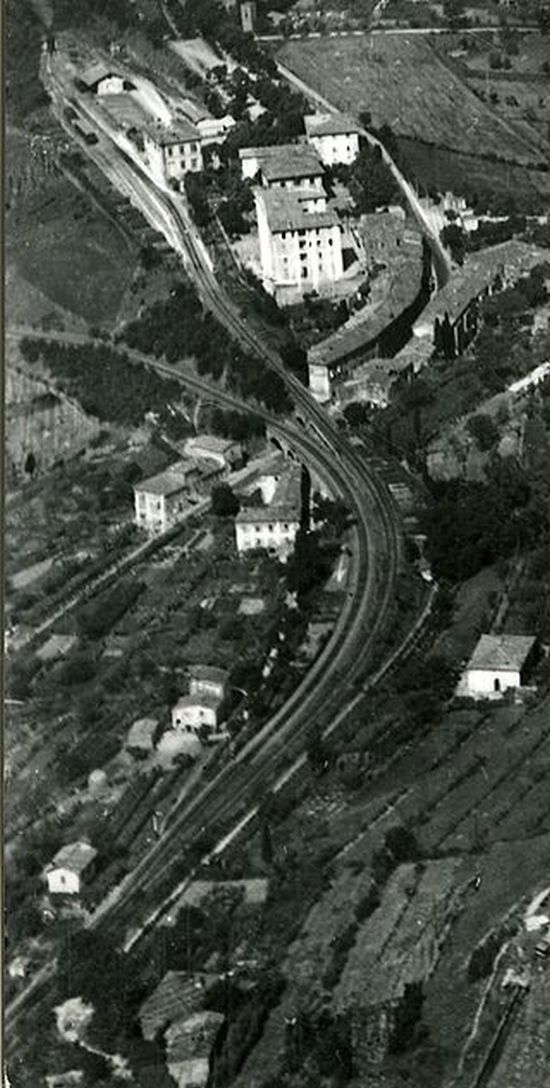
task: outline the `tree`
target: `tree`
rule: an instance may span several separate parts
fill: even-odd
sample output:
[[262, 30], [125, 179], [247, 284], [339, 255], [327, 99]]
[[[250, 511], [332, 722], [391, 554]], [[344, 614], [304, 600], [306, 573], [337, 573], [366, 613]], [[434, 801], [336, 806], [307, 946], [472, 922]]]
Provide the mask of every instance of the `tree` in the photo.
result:
[[479, 413], [467, 419], [467, 430], [477, 443], [481, 451], [487, 452], [493, 448], [497, 442], [499, 436], [498, 429], [490, 416], [484, 413]]
[[453, 258], [459, 266], [463, 264], [466, 251], [466, 235], [463, 229], [455, 223], [450, 223], [443, 228], [441, 232], [441, 240], [444, 246], [449, 249]]
[[37, 462], [34, 453], [30, 450], [25, 460], [24, 466], [24, 470], [26, 474], [32, 478], [34, 474], [37, 467]]
[[272, 865], [274, 856], [272, 839], [270, 826], [267, 820], [264, 819], [261, 826], [261, 854], [264, 864], [269, 867]]
[[213, 487], [211, 496], [212, 506], [212, 512], [219, 517], [234, 517], [238, 514], [240, 507], [240, 503], [238, 498], [228, 484], [221, 483]]

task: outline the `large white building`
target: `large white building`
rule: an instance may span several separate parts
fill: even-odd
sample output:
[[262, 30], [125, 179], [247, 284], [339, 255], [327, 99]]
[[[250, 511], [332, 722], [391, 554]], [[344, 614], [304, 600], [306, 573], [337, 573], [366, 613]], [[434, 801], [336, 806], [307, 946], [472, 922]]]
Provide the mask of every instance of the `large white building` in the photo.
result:
[[323, 190], [308, 188], [289, 190], [277, 188], [260, 188], [255, 190], [257, 220], [263, 283], [266, 290], [272, 293], [283, 292], [301, 294], [331, 283], [343, 276], [342, 227], [335, 211], [327, 206], [326, 196]]
[[300, 525], [300, 518], [295, 506], [271, 506], [269, 507], [255, 507], [241, 510], [236, 518], [236, 546], [239, 554], [258, 549], [264, 550], [284, 561], [292, 551]]
[[253, 147], [241, 149], [239, 155], [243, 179], [258, 179], [261, 185], [267, 188], [279, 188], [292, 189], [305, 187], [323, 192], [323, 166], [314, 148], [307, 144], [288, 144], [263, 147]]
[[459, 685], [458, 694], [477, 698], [498, 698], [509, 689], [518, 689], [524, 686], [526, 672], [533, 653], [536, 640], [531, 636], [502, 635], [482, 635], [476, 646]]
[[351, 165], [359, 153], [359, 139], [363, 130], [353, 117], [339, 113], [318, 113], [304, 117], [304, 124], [308, 140], [318, 154], [324, 165], [329, 167], [338, 164]]
[[161, 534], [174, 527], [185, 512], [205, 494], [209, 487], [222, 471], [221, 466], [212, 461], [182, 460], [171, 466], [163, 472], [138, 483], [134, 487], [135, 525], [151, 534]]
[[56, 894], [75, 895], [81, 893], [83, 881], [91, 875], [97, 854], [97, 850], [89, 844], [84, 842], [76, 842], [66, 845], [61, 848], [46, 869], [44, 874], [50, 894]]
[[197, 172], [203, 170], [203, 162], [201, 146], [201, 136], [197, 127], [185, 121], [179, 121], [169, 127], [159, 124], [153, 124], [145, 127], [143, 134], [144, 149], [153, 175], [161, 183], [167, 182], [181, 189], [184, 177], [189, 172]]

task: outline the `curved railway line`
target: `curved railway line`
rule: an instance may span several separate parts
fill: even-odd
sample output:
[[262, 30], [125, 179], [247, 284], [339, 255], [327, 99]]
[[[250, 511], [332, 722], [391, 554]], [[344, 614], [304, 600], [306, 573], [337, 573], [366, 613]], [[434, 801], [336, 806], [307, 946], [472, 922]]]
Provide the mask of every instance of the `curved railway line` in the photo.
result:
[[[100, 933], [117, 932], [141, 918], [145, 895], [170, 873], [170, 864], [194, 845], [206, 826], [226, 831], [236, 826], [245, 813], [261, 803], [285, 768], [302, 754], [312, 727], [324, 729], [357, 699], [358, 687], [371, 672], [391, 614], [396, 580], [401, 560], [401, 523], [390, 493], [353, 447], [339, 432], [299, 380], [287, 371], [277, 353], [254, 331], [247, 327], [235, 305], [226, 295], [205, 262], [186, 208], [179, 200], [156, 188], [155, 201], [162, 204], [182, 240], [189, 269], [204, 304], [248, 352], [260, 358], [280, 374], [311, 431], [296, 427], [253, 407], [306, 461], [313, 464], [355, 512], [356, 565], [342, 616], [325, 651], [284, 706], [215, 778], [200, 790], [195, 797], [172, 810], [169, 827], [92, 918], [89, 926]], [[6, 1011], [6, 1026], [13, 1030], [21, 1016], [48, 996], [50, 982], [55, 973], [55, 962], [47, 963]], [[126, 351], [127, 356], [189, 386], [228, 406], [250, 412], [251, 407], [230, 394], [139, 353]], [[135, 172], [137, 164], [116, 144], [116, 151]]]

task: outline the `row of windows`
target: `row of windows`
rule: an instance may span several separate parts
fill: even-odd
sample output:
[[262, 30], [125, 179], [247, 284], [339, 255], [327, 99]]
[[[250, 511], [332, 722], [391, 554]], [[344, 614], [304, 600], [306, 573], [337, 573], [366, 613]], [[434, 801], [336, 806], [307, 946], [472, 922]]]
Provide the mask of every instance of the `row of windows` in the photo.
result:
[[[252, 527], [246, 527], [243, 531], [243, 535], [248, 536], [252, 531], [259, 535], [262, 531], [262, 526], [256, 525]], [[276, 526], [270, 523], [267, 527], [268, 531], [272, 533], [276, 531]], [[285, 522], [282, 526], [282, 530], [288, 533], [289, 529], [289, 525]], [[280, 531], [281, 528], [280, 523], [277, 527]]]

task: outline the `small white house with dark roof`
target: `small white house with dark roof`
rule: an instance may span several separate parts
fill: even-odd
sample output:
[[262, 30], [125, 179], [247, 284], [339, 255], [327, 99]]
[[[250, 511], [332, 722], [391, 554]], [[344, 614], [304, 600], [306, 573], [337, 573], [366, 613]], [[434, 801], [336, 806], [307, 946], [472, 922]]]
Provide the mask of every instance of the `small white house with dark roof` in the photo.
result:
[[536, 641], [534, 636], [498, 635], [482, 635], [476, 646], [459, 684], [458, 693], [475, 698], [497, 698], [510, 689], [518, 689], [524, 686], [526, 673], [532, 660]]
[[92, 876], [97, 850], [89, 844], [84, 842], [75, 842], [65, 845], [60, 849], [46, 869], [44, 873], [50, 894], [76, 895], [80, 893], [84, 882]]
[[351, 116], [340, 113], [318, 113], [304, 116], [304, 125], [308, 140], [318, 154], [324, 165], [331, 166], [338, 164], [352, 164], [359, 152], [359, 137], [364, 131], [357, 121]]
[[127, 80], [122, 75], [106, 65], [102, 62], [98, 62], [85, 69], [78, 75], [77, 80], [80, 83], [89, 91], [98, 95], [115, 94], [120, 94], [126, 88]]

